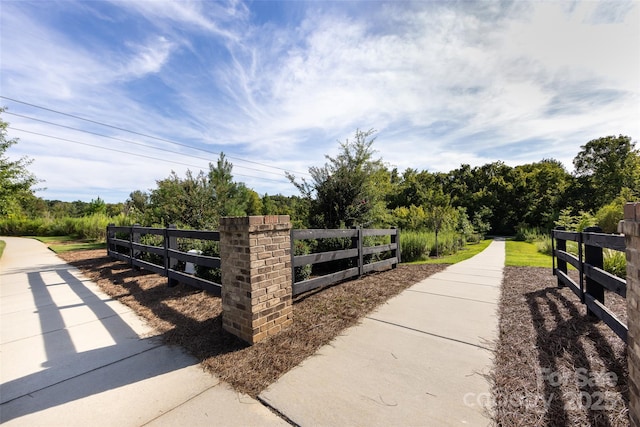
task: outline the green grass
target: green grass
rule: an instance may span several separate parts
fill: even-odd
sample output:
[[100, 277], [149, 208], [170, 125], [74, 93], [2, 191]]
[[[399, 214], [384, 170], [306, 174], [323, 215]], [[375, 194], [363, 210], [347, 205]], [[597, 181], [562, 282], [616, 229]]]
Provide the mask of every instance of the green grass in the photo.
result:
[[106, 248], [106, 242], [97, 242], [88, 239], [84, 240], [80, 240], [70, 236], [31, 236], [34, 238], [46, 244], [50, 249], [56, 253], [60, 253], [79, 250], [85, 250], [102, 249]]
[[406, 263], [411, 265], [418, 264], [454, 264], [470, 258], [484, 250], [492, 241], [491, 239], [486, 239], [478, 243], [470, 243], [456, 253], [452, 255], [436, 258], [432, 258], [428, 260], [417, 261]]
[[531, 243], [520, 241], [506, 240], [506, 257], [505, 266], [512, 266], [537, 267], [547, 267], [551, 269], [552, 265], [552, 257], [548, 255], [539, 252], [535, 243]]
[[0, 241], [0, 257], [1, 259], [5, 246], [6, 248], [6, 242], [1, 240]]

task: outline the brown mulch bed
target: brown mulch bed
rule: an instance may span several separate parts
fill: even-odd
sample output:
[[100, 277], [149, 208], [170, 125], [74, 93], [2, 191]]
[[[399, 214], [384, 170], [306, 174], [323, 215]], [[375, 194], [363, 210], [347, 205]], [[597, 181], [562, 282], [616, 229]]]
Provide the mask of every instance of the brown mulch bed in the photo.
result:
[[234, 336], [222, 330], [221, 302], [219, 298], [183, 285], [168, 289], [166, 278], [143, 270], [132, 270], [128, 264], [110, 259], [103, 250], [63, 252], [60, 257], [77, 267], [111, 297], [125, 304], [147, 320], [150, 325], [158, 331], [167, 344], [180, 346], [197, 358], [204, 368], [235, 388], [254, 397], [285, 373], [311, 355], [321, 346], [328, 343], [346, 328], [354, 325], [364, 316], [376, 307], [415, 283], [445, 268], [445, 265], [401, 265], [396, 269], [370, 275], [316, 292], [294, 301], [294, 324], [275, 336], [250, 347]]
[[[556, 279], [549, 268], [506, 267], [499, 309], [500, 324], [493, 371], [491, 375], [493, 383], [493, 398], [496, 425], [504, 426], [628, 426], [628, 396], [626, 346], [606, 325], [587, 318], [585, 307], [570, 289], [557, 287]], [[606, 294], [605, 303], [622, 321], [626, 320], [626, 301], [614, 294]]]

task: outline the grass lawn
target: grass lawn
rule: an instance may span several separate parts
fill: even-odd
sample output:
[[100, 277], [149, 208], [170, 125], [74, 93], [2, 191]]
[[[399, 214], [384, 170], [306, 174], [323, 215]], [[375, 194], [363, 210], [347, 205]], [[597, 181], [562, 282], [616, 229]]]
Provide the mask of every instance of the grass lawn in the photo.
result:
[[538, 252], [536, 244], [518, 241], [508, 240], [506, 242], [506, 266], [525, 267], [552, 267], [552, 257]]
[[478, 243], [467, 244], [464, 249], [460, 250], [456, 254], [425, 260], [411, 262], [406, 264], [410, 265], [419, 264], [454, 264], [470, 258], [484, 250], [492, 241], [491, 239], [486, 239]]
[[6, 245], [6, 242], [1, 240], [0, 241], [0, 259], [2, 256], [3, 252]]
[[102, 249], [106, 248], [106, 242], [99, 242], [83, 240], [79, 240], [71, 236], [31, 236], [34, 238], [44, 243], [53, 251], [57, 253], [60, 253], [79, 250], [85, 250]]

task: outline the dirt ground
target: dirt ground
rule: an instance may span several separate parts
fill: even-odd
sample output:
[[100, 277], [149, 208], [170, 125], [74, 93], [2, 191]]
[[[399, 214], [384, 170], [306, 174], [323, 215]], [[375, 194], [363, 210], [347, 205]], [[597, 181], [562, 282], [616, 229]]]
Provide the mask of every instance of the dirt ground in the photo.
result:
[[[491, 377], [495, 424], [501, 426], [628, 426], [628, 399], [626, 345], [605, 325], [587, 318], [585, 308], [568, 288], [559, 289], [549, 268], [506, 267], [499, 309], [499, 334]], [[279, 334], [251, 347], [222, 330], [220, 298], [185, 286], [168, 288], [166, 278], [144, 271], [132, 270], [127, 264], [107, 258], [105, 250], [66, 252], [61, 257], [79, 268], [109, 295], [131, 307], [160, 332], [166, 343], [181, 346], [198, 359], [204, 368], [240, 391], [255, 397], [269, 385], [379, 305], [413, 284], [447, 267], [443, 265], [401, 265], [397, 269], [374, 274], [298, 298], [294, 303], [294, 324]], [[622, 320], [626, 320], [626, 301], [616, 295], [607, 294], [605, 302]]]
[[[496, 423], [502, 426], [628, 426], [628, 398], [626, 346], [605, 324], [588, 319], [585, 307], [570, 289], [557, 287], [556, 279], [548, 268], [506, 267], [499, 312], [499, 334], [492, 377], [495, 406]], [[605, 303], [622, 321], [626, 320], [626, 301], [615, 294], [606, 294]]]

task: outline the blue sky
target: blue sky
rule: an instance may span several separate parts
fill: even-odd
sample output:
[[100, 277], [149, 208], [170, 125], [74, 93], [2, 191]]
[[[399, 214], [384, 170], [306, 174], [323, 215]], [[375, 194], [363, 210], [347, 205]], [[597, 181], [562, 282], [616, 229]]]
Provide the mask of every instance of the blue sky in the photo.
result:
[[9, 135], [21, 140], [6, 153], [13, 159], [25, 155], [35, 160], [29, 169], [44, 181], [38, 195], [47, 199], [125, 201], [131, 191], [154, 189], [156, 181], [177, 172], [206, 170], [222, 150], [234, 165], [234, 176], [261, 194], [297, 194], [285, 176], [285, 169], [302, 178], [310, 166], [321, 166], [356, 129], [377, 129], [376, 153], [391, 167], [447, 172], [465, 163], [475, 166], [499, 160], [513, 166], [555, 157], [569, 169], [582, 144], [602, 136], [624, 134], [637, 140], [640, 130], [640, 1], [507, 2], [251, 1], [207, 2], [147, 1], [0, 1], [0, 9], [0, 105], [9, 108], [2, 118], [10, 123]]

